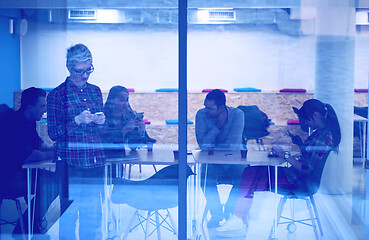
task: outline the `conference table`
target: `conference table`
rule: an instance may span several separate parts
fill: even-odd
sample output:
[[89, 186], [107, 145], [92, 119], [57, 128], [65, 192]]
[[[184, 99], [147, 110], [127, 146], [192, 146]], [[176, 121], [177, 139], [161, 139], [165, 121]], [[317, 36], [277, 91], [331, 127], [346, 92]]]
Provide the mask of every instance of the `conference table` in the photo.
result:
[[[268, 152], [264, 151], [248, 151], [246, 158], [241, 158], [241, 154], [239, 150], [237, 151], [216, 151], [211, 155], [208, 154], [208, 151], [198, 150], [191, 150], [196, 164], [196, 169], [200, 172], [203, 165], [207, 166], [207, 164], [227, 164], [264, 166], [270, 166], [274, 167], [275, 175], [275, 219], [277, 219], [277, 189], [278, 191], [277, 183], [278, 173], [277, 168], [286, 161], [284, 159], [272, 157], [268, 157]], [[197, 174], [197, 178], [196, 195], [198, 195], [200, 190], [200, 185], [201, 177]], [[272, 238], [277, 239], [277, 221], [274, 221], [273, 235]], [[197, 212], [197, 209], [194, 210]]]
[[[201, 239], [200, 235], [204, 235], [204, 232], [201, 226], [202, 221], [198, 221], [199, 217], [203, 215], [199, 213], [199, 201], [198, 201], [201, 189], [201, 174], [200, 174], [202, 166], [207, 166], [207, 164], [225, 164], [248, 165], [261, 165], [274, 167], [275, 171], [275, 192], [277, 192], [277, 167], [285, 161], [280, 158], [269, 158], [266, 151], [249, 151], [246, 158], [241, 158], [240, 151], [214, 151], [213, 155], [208, 155], [208, 151], [196, 150], [190, 150], [187, 155], [187, 162], [192, 168], [195, 174], [195, 177], [188, 180], [188, 188], [190, 203], [189, 219], [191, 219], [191, 230], [190, 237], [193, 239]], [[167, 149], [155, 149], [152, 151], [148, 151], [145, 149], [139, 149], [135, 151], [126, 150], [126, 155], [121, 157], [113, 158], [107, 158], [105, 170], [105, 182], [106, 190], [105, 199], [107, 203], [111, 193], [112, 178], [114, 174], [111, 166], [116, 165], [132, 164], [155, 165], [167, 165], [178, 164], [178, 160], [174, 159], [173, 150]], [[107, 204], [106, 219], [109, 219], [110, 209], [109, 205]], [[275, 216], [277, 216], [277, 195], [275, 198]], [[106, 222], [105, 230], [108, 231], [108, 222]], [[273, 238], [277, 238], [276, 231], [273, 231], [274, 235]], [[276, 221], [275, 221], [274, 230], [276, 230]]]

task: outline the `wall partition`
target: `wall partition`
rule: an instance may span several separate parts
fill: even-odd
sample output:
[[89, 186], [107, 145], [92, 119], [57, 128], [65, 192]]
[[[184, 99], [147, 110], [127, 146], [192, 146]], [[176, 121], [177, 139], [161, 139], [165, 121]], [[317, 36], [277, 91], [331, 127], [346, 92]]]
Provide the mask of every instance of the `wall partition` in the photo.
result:
[[[106, 239], [219, 239], [225, 237], [241, 239], [267, 239], [271, 237], [282, 239], [315, 239], [320, 232], [321, 223], [325, 237], [335, 239], [363, 239], [365, 221], [364, 170], [356, 167], [365, 158], [363, 129], [355, 131], [358, 118], [365, 128], [365, 120], [353, 115], [353, 107], [367, 107], [368, 99], [369, 45], [368, 12], [369, 6], [366, 2], [346, 0], [339, 3], [329, 0], [319, 2], [283, 0], [265, 1], [104, 1], [17, 1], [5, 0], [0, 3], [0, 41], [8, 60], [2, 68], [10, 80], [8, 85], [2, 82], [3, 102], [11, 104], [14, 93], [14, 109], [20, 107], [20, 91], [30, 87], [44, 88], [48, 93], [73, 75], [88, 76], [88, 82], [99, 87], [102, 93], [102, 103], [113, 106], [114, 111], [107, 112], [105, 105], [106, 125], [96, 127], [100, 132], [107, 162], [103, 170], [103, 188], [98, 184], [101, 179], [92, 176], [59, 157], [53, 182], [59, 184], [53, 199], [44, 204], [60, 211], [58, 217], [50, 220], [44, 230], [52, 239], [87, 239], [92, 237]], [[314, 98], [329, 104], [335, 109], [341, 128], [342, 140], [338, 151], [330, 154], [323, 172], [320, 191], [314, 195], [320, 222], [314, 228], [303, 226], [275, 227], [276, 210], [283, 193], [275, 194], [275, 167], [288, 167], [281, 158], [267, 158], [273, 146], [279, 146], [293, 155], [299, 155], [301, 149], [293, 143], [289, 134], [301, 136], [303, 142], [313, 131], [303, 131], [293, 107], [300, 109], [305, 101]], [[67, 48], [79, 43], [86, 45], [94, 58], [85, 69], [77, 65], [66, 67]], [[294, 212], [289, 218], [311, 216], [304, 204], [285, 205], [285, 212]], [[72, 105], [64, 107], [67, 113], [75, 106], [96, 109], [96, 104], [87, 107], [88, 97], [76, 97], [70, 94]], [[40, 135], [49, 143], [55, 143], [48, 134], [47, 113], [39, 124]], [[16, 32], [21, 19], [27, 23], [27, 31], [22, 34]], [[257, 136], [247, 136], [247, 128], [259, 126]], [[47, 186], [48, 179], [43, 179], [40, 186]], [[93, 223], [99, 226], [95, 229], [86, 227]], [[45, 195], [46, 187], [39, 192]]]

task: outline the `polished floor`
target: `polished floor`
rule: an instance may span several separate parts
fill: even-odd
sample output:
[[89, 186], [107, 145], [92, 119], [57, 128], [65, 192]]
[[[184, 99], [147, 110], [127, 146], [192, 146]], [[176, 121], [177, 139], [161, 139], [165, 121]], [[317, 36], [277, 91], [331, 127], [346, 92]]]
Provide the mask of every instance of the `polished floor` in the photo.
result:
[[[321, 193], [316, 194], [315, 197], [323, 228], [324, 234], [321, 238], [330, 240], [337, 239], [350, 239], [355, 240], [365, 239], [365, 226], [364, 221], [366, 198], [366, 176], [367, 172], [363, 169], [360, 159], [354, 159], [354, 167], [353, 188], [352, 193], [343, 195], [329, 195]], [[255, 193], [255, 199], [250, 214], [249, 225], [247, 229], [246, 236], [240, 237], [236, 237], [231, 235], [229, 239], [241, 240], [242, 239], [268, 239], [274, 216], [275, 199], [273, 193], [263, 192]], [[136, 209], [126, 204], [111, 204], [109, 209], [105, 203], [103, 205], [103, 216], [102, 225], [103, 239], [116, 240], [123, 238], [132, 216], [136, 213]], [[197, 203], [193, 201], [193, 192], [189, 191], [188, 202], [189, 211], [188, 214], [188, 239], [227, 239], [222, 237], [217, 237], [217, 231], [213, 229], [208, 230], [205, 223], [203, 230], [199, 221], [201, 220], [204, 204], [204, 198], [201, 191]], [[56, 201], [52, 206], [47, 217], [49, 222], [55, 222], [47, 233], [49, 237], [36, 234], [35, 239], [64, 239], [60, 232], [71, 231], [75, 231], [78, 235], [78, 224], [71, 224], [71, 228], [65, 229], [60, 229], [59, 224], [59, 220], [56, 219], [58, 206]], [[298, 224], [295, 232], [291, 233], [288, 231], [286, 225], [280, 225], [277, 232], [278, 239], [299, 240], [307, 240], [316, 239], [312, 228], [304, 225]], [[161, 217], [162, 215], [165, 219], [167, 212], [163, 210], [159, 210], [160, 216], [153, 214], [151, 222], [155, 222], [157, 216], [166, 228], [161, 228], [160, 233], [161, 239], [166, 240], [176, 239], [176, 235], [168, 230], [172, 224], [168, 217], [164, 222]], [[146, 229], [146, 223], [139, 225], [137, 215], [133, 222], [132, 227], [138, 226], [131, 231], [127, 233], [126, 239], [145, 239], [145, 234], [143, 229]], [[140, 173], [137, 166], [133, 166], [132, 179], [138, 180], [147, 178], [154, 173], [152, 166], [142, 166], [142, 172]], [[294, 206], [295, 218], [306, 218], [309, 214], [304, 201], [295, 201]], [[221, 195], [221, 200], [225, 202], [231, 186], [227, 185], [219, 185], [218, 189]], [[2, 226], [1, 239], [11, 239], [11, 226]], [[61, 218], [68, 222], [69, 218], [76, 209], [73, 203], [62, 216]], [[176, 226], [178, 214], [176, 206], [168, 210]], [[13, 208], [12, 203], [4, 203], [2, 206], [2, 218], [9, 218], [9, 216], [4, 216], [4, 208]], [[287, 203], [285, 207], [284, 215], [289, 215], [291, 204]], [[159, 239], [158, 234], [156, 230], [149, 237], [149, 239]], [[137, 212], [142, 216], [146, 216], [147, 212], [141, 210]], [[141, 198], [140, 194], [132, 194], [132, 198], [136, 197]], [[70, 188], [77, 188], [82, 186], [75, 186], [71, 185]], [[197, 215], [194, 211], [196, 205], [197, 208]], [[151, 224], [149, 229], [153, 230], [153, 225]], [[198, 219], [197, 224], [193, 219]], [[197, 218], [193, 218], [196, 214]]]

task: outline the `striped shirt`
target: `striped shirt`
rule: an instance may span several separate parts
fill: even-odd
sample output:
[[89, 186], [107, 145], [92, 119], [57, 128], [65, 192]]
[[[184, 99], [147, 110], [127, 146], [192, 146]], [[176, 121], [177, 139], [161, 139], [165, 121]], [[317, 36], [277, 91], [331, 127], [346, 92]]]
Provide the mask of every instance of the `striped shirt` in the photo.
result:
[[99, 87], [88, 83], [82, 88], [76, 87], [68, 77], [66, 81], [50, 92], [47, 99], [47, 109], [48, 131], [49, 135], [52, 140], [57, 142], [56, 149], [57, 156], [66, 161], [68, 165], [71, 165], [83, 168], [89, 168], [100, 167], [104, 165], [105, 161], [104, 153], [102, 147], [100, 134], [101, 126], [92, 122], [88, 124], [76, 125], [74, 118], [85, 110], [95, 113], [103, 111], [103, 100], [101, 91]]

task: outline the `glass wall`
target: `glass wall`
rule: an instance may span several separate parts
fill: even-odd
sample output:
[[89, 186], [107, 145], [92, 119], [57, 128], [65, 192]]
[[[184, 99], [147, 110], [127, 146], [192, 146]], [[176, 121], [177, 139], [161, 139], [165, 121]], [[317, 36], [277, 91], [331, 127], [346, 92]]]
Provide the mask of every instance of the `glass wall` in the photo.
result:
[[[242, 239], [267, 239], [270, 235], [282, 239], [313, 239], [323, 231], [326, 238], [339, 239], [365, 239], [365, 173], [367, 122], [369, 56], [368, 35], [368, 5], [362, 1], [343, 1], [339, 7], [330, 0], [312, 4], [308, 1], [275, 1], [188, 1], [188, 7], [181, 1], [141, 1], [131, 2], [61, 1], [1, 2], [0, 9], [0, 41], [11, 64], [3, 69], [10, 83], [0, 82], [3, 93], [0, 101], [19, 110], [22, 90], [32, 87], [42, 88], [49, 94], [47, 111], [36, 125], [39, 136], [50, 146], [54, 144], [55, 155], [50, 169], [39, 171], [38, 208], [41, 215], [41, 228], [34, 233], [49, 235], [51, 239], [141, 239], [219, 239], [223, 237]], [[320, 222], [314, 228], [296, 223], [273, 229], [279, 201], [289, 194], [282, 191], [275, 195], [275, 187], [292, 186], [291, 173], [295, 166], [288, 154], [309, 161], [291, 136], [301, 136], [300, 145], [313, 134], [314, 126], [308, 131], [292, 107], [299, 109], [312, 97], [332, 106], [340, 123], [341, 139], [338, 153], [332, 151], [324, 160], [319, 191], [313, 195]], [[283, 214], [290, 218], [310, 218], [305, 202], [300, 199], [285, 205]], [[88, 47], [93, 57], [78, 56], [66, 62], [67, 48], [80, 43]], [[10, 218], [16, 215], [11, 201], [3, 201], [0, 218]], [[2, 236], [10, 237], [13, 227], [2, 228]], [[283, 156], [276, 157], [274, 146], [283, 148]], [[292, 172], [301, 182], [311, 178]], [[105, 113], [105, 123], [99, 122], [101, 112]], [[89, 117], [76, 119], [85, 110]], [[78, 80], [87, 81], [90, 85], [78, 85]], [[59, 87], [59, 92], [53, 89], [65, 82], [66, 87]], [[187, 16], [178, 14], [183, 9], [187, 11]], [[26, 200], [22, 200], [22, 206], [26, 207]], [[328, 126], [332, 123], [320, 120]]]

